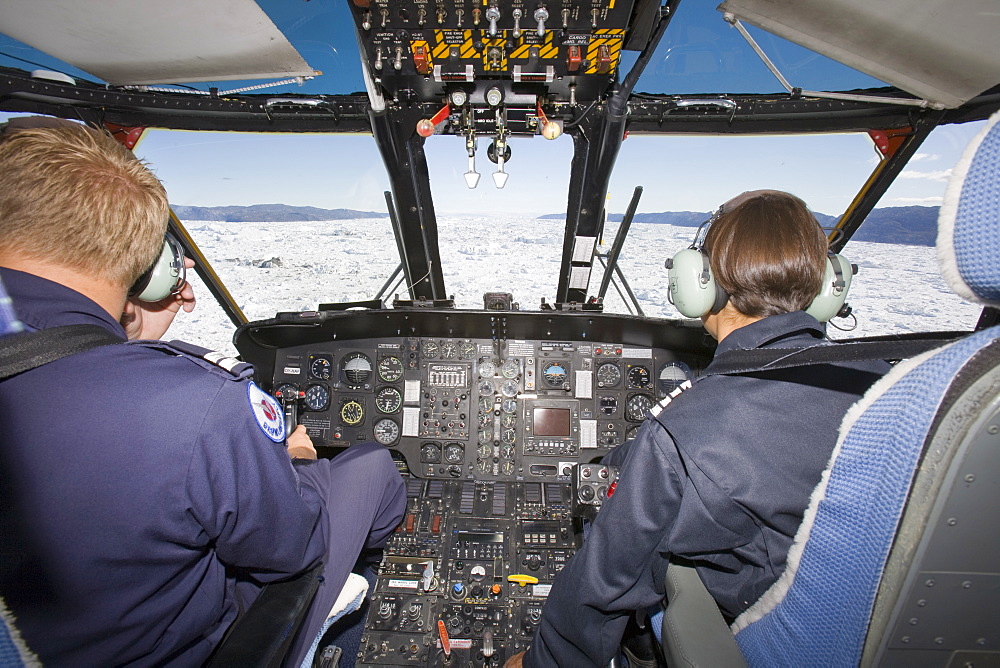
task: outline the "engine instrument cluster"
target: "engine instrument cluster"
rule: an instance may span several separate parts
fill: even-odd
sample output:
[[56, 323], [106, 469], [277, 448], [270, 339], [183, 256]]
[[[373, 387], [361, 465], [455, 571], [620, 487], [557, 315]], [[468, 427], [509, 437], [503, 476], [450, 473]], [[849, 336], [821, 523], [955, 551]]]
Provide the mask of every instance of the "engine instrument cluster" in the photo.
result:
[[399, 452], [411, 473], [425, 478], [507, 480], [553, 480], [567, 475], [567, 467], [575, 462], [595, 460], [630, 437], [654, 404], [691, 375], [690, 367], [669, 350], [625, 345], [618, 342], [507, 340], [502, 349], [491, 339], [424, 337], [413, 336], [350, 340], [282, 349], [278, 354], [272, 388], [281, 402], [290, 396], [298, 397], [298, 419], [318, 446], [348, 447], [353, 443], [374, 440]]

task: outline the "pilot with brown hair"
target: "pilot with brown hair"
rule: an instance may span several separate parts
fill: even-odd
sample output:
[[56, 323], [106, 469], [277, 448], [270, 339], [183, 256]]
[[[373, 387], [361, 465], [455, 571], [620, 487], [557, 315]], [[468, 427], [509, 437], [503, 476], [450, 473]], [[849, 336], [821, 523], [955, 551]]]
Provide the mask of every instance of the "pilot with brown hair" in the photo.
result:
[[[616, 489], [596, 517], [585, 543], [556, 578], [530, 649], [508, 661], [508, 666], [605, 666], [617, 655], [630, 615], [662, 602], [665, 569], [670, 558], [692, 561], [726, 618], [732, 620], [754, 602], [778, 578], [809, 499], [832, 453], [845, 411], [889, 368], [883, 361], [828, 364], [741, 375], [714, 375], [712, 365], [685, 391], [656, 405], [634, 439], [610, 453], [605, 462], [622, 467]], [[705, 255], [717, 288], [701, 315], [706, 330], [718, 341], [717, 354], [737, 349], [796, 348], [821, 345], [826, 341], [824, 325], [806, 311], [822, 290], [828, 258], [828, 240], [803, 201], [787, 193], [767, 190], [745, 193], [724, 204], [710, 222], [703, 244], [694, 243], [698, 273]], [[671, 293], [682, 296], [677, 287], [671, 275]]]
[[324, 579], [289, 658], [301, 661], [357, 560], [381, 546], [401, 518], [405, 500], [402, 481], [386, 449], [374, 443], [354, 445], [335, 460], [318, 460], [307, 436], [299, 431], [296, 452], [289, 453], [280, 406], [252, 382], [250, 367], [183, 343], [142, 340], [161, 336], [180, 308], [192, 306], [193, 293], [183, 287], [159, 302], [143, 303], [128, 297], [131, 286], [161, 255], [169, 212], [165, 189], [140, 161], [105, 134], [75, 123], [5, 132], [0, 141], [0, 276], [27, 331], [88, 323], [108, 332], [113, 343], [70, 355], [0, 381], [0, 477], [4, 482], [0, 506], [0, 595], [9, 605], [25, 643], [47, 665], [201, 665], [220, 642], [232, 622], [264, 583], [285, 579], [325, 562]]

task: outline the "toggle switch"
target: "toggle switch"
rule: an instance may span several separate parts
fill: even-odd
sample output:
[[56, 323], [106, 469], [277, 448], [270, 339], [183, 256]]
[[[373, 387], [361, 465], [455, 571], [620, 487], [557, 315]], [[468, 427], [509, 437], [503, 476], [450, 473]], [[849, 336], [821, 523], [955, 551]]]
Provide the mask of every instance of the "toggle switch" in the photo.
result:
[[501, 15], [499, 9], [494, 5], [490, 5], [486, 12], [486, 18], [489, 22], [488, 34], [492, 37], [497, 36], [497, 22]]
[[514, 26], [513, 32], [512, 34], [515, 39], [519, 38], [521, 36], [520, 21], [523, 16], [523, 12], [520, 8], [516, 8], [513, 10]]
[[534, 18], [537, 22], [537, 34], [539, 37], [543, 37], [545, 32], [545, 22], [549, 17], [549, 11], [543, 6], [539, 6], [534, 13]]
[[578, 45], [571, 45], [568, 47], [567, 60], [567, 71], [572, 72], [578, 71], [582, 63], [582, 48]]

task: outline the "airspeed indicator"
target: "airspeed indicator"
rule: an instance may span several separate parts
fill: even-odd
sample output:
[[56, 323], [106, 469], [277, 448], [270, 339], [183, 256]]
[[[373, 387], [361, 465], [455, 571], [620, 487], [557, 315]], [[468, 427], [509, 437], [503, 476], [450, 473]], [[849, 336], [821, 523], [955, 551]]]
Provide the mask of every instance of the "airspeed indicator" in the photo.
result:
[[403, 363], [397, 356], [387, 356], [380, 359], [377, 367], [379, 377], [386, 382], [396, 382], [403, 376]]

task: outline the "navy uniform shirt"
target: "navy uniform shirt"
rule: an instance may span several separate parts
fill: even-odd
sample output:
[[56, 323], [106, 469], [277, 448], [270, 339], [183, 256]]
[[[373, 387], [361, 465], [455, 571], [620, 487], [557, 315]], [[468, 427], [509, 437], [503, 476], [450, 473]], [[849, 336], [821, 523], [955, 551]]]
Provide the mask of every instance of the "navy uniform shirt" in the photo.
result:
[[[786, 369], [748, 376], [730, 376], [706, 375], [670, 402], [661, 402], [659, 413], [641, 426], [636, 439], [614, 451], [605, 461], [622, 467], [616, 490], [600, 511], [583, 546], [556, 578], [531, 647], [525, 657], [524, 666], [604, 666], [617, 653], [629, 612], [661, 603], [667, 559], [673, 555], [694, 561], [705, 584], [727, 617], [733, 618], [752, 604], [778, 577], [810, 496], [830, 458], [845, 411], [890, 367], [879, 361]], [[736, 330], [720, 343], [717, 353], [737, 349], [800, 347], [818, 344], [824, 336], [822, 325], [801, 311], [772, 316]]]
[[[244, 371], [235, 375], [192, 355], [158, 344], [114, 344], [76, 354], [0, 382], [0, 478], [2, 482], [0, 588], [27, 643], [46, 665], [176, 664], [197, 666], [208, 656], [238, 612], [233, 585], [238, 577], [264, 582], [293, 575], [321, 561], [326, 548], [320, 499], [310, 486], [299, 485], [276, 425]], [[0, 269], [19, 316], [29, 330], [92, 322], [124, 338], [124, 330], [96, 303], [69, 288], [22, 272]]]

